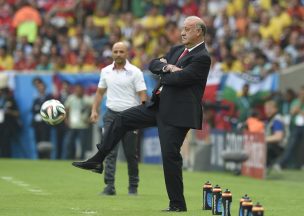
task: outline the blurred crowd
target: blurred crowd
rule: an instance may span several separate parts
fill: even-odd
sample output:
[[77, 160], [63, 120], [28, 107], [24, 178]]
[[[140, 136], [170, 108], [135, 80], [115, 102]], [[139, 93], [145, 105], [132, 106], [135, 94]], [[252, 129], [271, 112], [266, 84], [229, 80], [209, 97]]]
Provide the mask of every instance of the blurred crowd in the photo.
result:
[[279, 171], [283, 168], [289, 168], [304, 169], [304, 84], [300, 89], [296, 90], [290, 88], [283, 92], [278, 91], [261, 98], [249, 93], [250, 88], [250, 84], [245, 84], [240, 95], [236, 103], [232, 103], [227, 101], [205, 102], [204, 109], [203, 129], [197, 133], [202, 137], [205, 143], [210, 143], [210, 136], [213, 130], [224, 131], [230, 133], [241, 133], [245, 132], [256, 133], [260, 133], [264, 134], [265, 142], [267, 149], [267, 167]]
[[302, 62], [304, 58], [304, 10], [303, 1], [299, 0], [183, 0], [142, 0], [64, 0], [0, 0], [0, 70], [14, 70], [21, 71], [37, 70], [41, 71], [86, 72], [98, 71], [102, 67], [111, 62], [111, 45], [120, 40], [127, 40], [130, 44], [130, 59], [132, 63], [144, 70], [152, 58], [162, 56], [172, 44], [178, 44], [180, 40], [180, 27], [185, 16], [194, 15], [200, 16], [205, 22], [207, 26], [206, 44], [213, 58], [212, 70], [219, 70], [227, 72], [247, 73], [258, 76], [264, 76], [270, 73], [278, 72], [282, 69], [294, 64]]

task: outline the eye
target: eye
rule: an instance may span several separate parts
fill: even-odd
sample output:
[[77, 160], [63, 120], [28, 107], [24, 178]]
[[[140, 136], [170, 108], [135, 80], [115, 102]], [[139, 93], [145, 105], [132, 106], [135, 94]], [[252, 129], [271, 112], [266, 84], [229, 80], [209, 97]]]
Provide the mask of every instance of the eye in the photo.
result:
[[187, 32], [190, 32], [192, 30], [189, 28], [185, 28], [186, 33]]

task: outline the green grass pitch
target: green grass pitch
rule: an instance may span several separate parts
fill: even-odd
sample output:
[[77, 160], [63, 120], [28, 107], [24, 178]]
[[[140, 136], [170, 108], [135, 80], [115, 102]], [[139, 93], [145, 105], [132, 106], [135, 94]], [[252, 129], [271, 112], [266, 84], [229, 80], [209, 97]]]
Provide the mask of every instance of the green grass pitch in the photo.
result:
[[304, 216], [304, 171], [285, 171], [281, 173], [272, 173], [267, 180], [258, 180], [245, 177], [235, 176], [230, 173], [206, 172], [184, 172], [185, 195], [188, 207], [188, 213], [167, 213], [159, 211], [169, 206], [163, 178], [162, 167], [158, 165], [148, 165], [140, 164], [140, 183], [138, 196], [127, 196], [128, 181], [126, 163], [119, 163], [117, 168], [116, 183], [117, 196], [99, 196], [104, 186], [102, 175], [82, 170], [72, 167], [70, 161], [51, 161], [9, 160], [0, 160], [0, 216], [67, 216], [71, 215], [116, 216], [149, 216], [169, 214], [179, 214], [193, 216], [203, 216], [212, 215], [210, 211], [202, 211], [202, 184], [208, 180], [214, 184], [218, 184], [224, 189], [229, 188], [233, 193], [232, 216], [237, 216], [239, 200], [246, 192], [253, 200], [255, 204], [258, 200], [265, 208], [265, 216]]

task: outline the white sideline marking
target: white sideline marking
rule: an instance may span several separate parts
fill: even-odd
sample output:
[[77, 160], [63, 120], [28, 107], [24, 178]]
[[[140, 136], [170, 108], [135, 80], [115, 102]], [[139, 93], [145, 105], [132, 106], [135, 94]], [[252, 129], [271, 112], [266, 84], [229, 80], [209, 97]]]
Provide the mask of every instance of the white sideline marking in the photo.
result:
[[42, 190], [38, 189], [28, 189], [28, 191], [35, 193], [39, 193], [44, 192]]
[[71, 210], [79, 212], [83, 214], [88, 215], [97, 214], [98, 212], [97, 211], [89, 210], [82, 210], [79, 208], [72, 208], [74, 207], [70, 208]]
[[30, 185], [22, 181], [17, 181], [11, 180], [11, 182], [21, 187], [29, 187]]
[[9, 176], [2, 176], [1, 179], [18, 186], [23, 188], [29, 192], [34, 193], [32, 194], [43, 195], [50, 195], [50, 193], [47, 193], [43, 191], [44, 190], [37, 188], [33, 188], [29, 186], [31, 185], [23, 181], [17, 180], [16, 181], [13, 177]]
[[11, 181], [12, 179], [12, 177], [8, 176], [2, 176], [1, 178], [4, 180]]
[[97, 211], [87, 210], [83, 211], [80, 213], [87, 214], [97, 214]]

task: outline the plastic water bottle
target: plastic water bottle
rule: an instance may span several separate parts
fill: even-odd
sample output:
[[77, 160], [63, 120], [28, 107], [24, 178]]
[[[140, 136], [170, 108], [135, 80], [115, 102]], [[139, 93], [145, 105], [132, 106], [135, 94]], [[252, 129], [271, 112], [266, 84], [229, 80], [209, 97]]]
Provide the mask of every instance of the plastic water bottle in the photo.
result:
[[232, 192], [231, 194], [230, 190], [226, 189], [222, 194], [222, 201], [223, 207], [222, 212], [222, 216], [231, 216], [231, 211], [230, 213], [231, 209], [232, 197]]
[[248, 195], [246, 194], [240, 199], [239, 208], [239, 216], [243, 216], [243, 210], [242, 203], [245, 201], [243, 200], [249, 199]]
[[212, 214], [215, 215], [221, 215], [222, 213], [221, 204], [222, 206], [222, 193], [221, 193], [222, 191], [220, 186], [218, 185], [217, 185], [213, 188], [212, 193]]
[[242, 203], [242, 215], [245, 216], [252, 216], [252, 210], [253, 204], [251, 199], [249, 198], [247, 199], [245, 199]]
[[205, 210], [212, 210], [212, 185], [208, 180], [203, 186], [203, 205], [202, 209]]
[[264, 216], [264, 210], [263, 206], [259, 203], [258, 203], [252, 207], [252, 216]]

